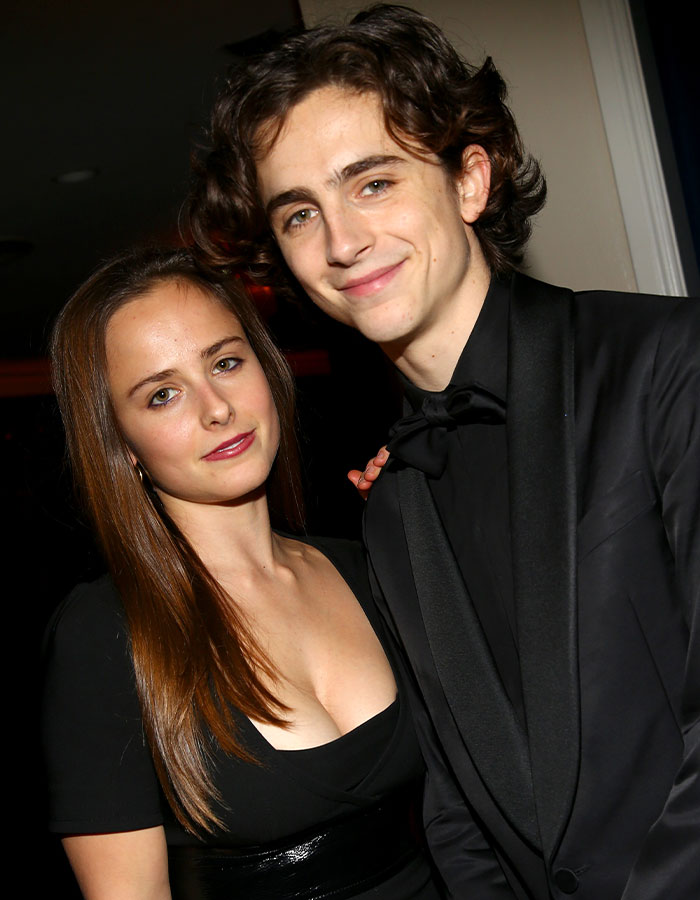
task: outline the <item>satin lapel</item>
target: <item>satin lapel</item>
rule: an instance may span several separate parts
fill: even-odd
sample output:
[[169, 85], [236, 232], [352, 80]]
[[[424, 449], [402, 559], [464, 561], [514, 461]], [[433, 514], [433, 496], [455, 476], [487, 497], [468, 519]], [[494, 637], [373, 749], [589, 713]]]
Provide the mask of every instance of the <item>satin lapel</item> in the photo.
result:
[[401, 528], [400, 512], [394, 474], [390, 462], [372, 489], [366, 503], [363, 519], [363, 541], [368, 553], [373, 571], [380, 586], [379, 595], [375, 599], [394, 638], [406, 648], [413, 661], [422, 648], [410, 639], [410, 627], [416, 605], [411, 599], [414, 594], [410, 566]]
[[517, 274], [513, 281], [510, 308], [507, 427], [511, 508], [512, 557], [518, 628], [518, 641], [536, 805], [543, 848], [547, 857], [554, 852], [569, 815], [578, 776], [580, 738], [575, 549], [576, 531], [573, 293], [546, 285]]
[[[400, 632], [419, 681], [425, 685], [422, 656], [429, 651], [450, 710], [478, 773], [506, 819], [532, 844], [538, 844], [526, 739], [501, 683], [423, 473], [407, 468], [382, 474], [385, 508], [375, 496], [365, 518], [365, 537], [375, 571], [387, 599], [391, 619]], [[428, 646], [421, 646], [416, 631], [415, 617], [421, 617]], [[381, 522], [380, 508], [392, 514], [389, 520]], [[397, 529], [403, 521], [405, 543]], [[398, 492], [400, 510], [395, 507]]]

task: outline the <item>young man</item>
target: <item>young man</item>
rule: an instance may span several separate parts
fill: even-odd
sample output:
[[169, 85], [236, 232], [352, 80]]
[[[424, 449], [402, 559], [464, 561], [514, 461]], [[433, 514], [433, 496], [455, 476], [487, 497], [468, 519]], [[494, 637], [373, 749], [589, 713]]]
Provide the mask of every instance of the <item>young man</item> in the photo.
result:
[[544, 186], [536, 163], [524, 155], [499, 76], [489, 61], [478, 71], [464, 64], [436, 26], [410, 9], [382, 6], [360, 14], [346, 28], [324, 27], [304, 33], [234, 74], [215, 105], [211, 149], [190, 206], [193, 234], [210, 265], [240, 265], [273, 284], [289, 271], [319, 307], [381, 345], [405, 380], [407, 416], [392, 428], [389, 463], [371, 493], [366, 512], [366, 540], [387, 620], [406, 649], [416, 682], [416, 718], [428, 766], [426, 825], [432, 853], [454, 898], [546, 898], [576, 893], [583, 900], [678, 900], [700, 896], [700, 638], [698, 620], [700, 567], [700, 309], [695, 301], [601, 293], [573, 294], [514, 273], [529, 233], [528, 219], [544, 202]]

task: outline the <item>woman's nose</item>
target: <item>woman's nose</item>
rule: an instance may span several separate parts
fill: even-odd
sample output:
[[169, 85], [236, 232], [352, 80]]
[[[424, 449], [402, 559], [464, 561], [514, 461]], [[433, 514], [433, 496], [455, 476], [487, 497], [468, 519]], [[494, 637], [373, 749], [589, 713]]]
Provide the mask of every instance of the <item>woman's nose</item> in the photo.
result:
[[213, 425], [229, 424], [235, 417], [235, 412], [229, 398], [221, 391], [217, 389], [215, 385], [207, 384], [201, 388], [200, 400], [202, 413], [202, 420], [206, 427]]

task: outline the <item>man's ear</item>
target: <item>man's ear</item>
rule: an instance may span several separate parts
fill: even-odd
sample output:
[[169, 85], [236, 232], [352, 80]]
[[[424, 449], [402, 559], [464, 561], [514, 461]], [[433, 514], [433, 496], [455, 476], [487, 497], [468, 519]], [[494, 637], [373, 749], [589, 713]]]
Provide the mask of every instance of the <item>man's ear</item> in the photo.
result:
[[457, 190], [459, 195], [461, 216], [464, 223], [471, 224], [477, 220], [487, 205], [490, 188], [491, 166], [489, 157], [484, 149], [479, 145], [467, 145], [462, 154], [462, 170], [457, 179]]

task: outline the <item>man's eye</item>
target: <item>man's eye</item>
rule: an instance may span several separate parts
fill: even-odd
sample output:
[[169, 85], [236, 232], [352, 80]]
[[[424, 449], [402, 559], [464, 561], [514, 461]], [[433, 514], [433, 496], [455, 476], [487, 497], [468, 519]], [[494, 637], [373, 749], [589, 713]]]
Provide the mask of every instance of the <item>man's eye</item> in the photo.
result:
[[318, 215], [318, 211], [310, 208], [304, 208], [306, 209], [299, 210], [290, 216], [286, 223], [286, 228], [294, 228], [303, 226]]
[[236, 368], [241, 364], [241, 359], [234, 357], [228, 357], [219, 360], [214, 364], [214, 372], [221, 372], [230, 371]]
[[162, 388], [155, 392], [150, 401], [148, 406], [162, 406], [166, 404], [176, 396], [179, 392], [173, 388]]
[[384, 179], [375, 179], [365, 185], [361, 192], [362, 195], [370, 195], [382, 193], [389, 186], [389, 182]]

